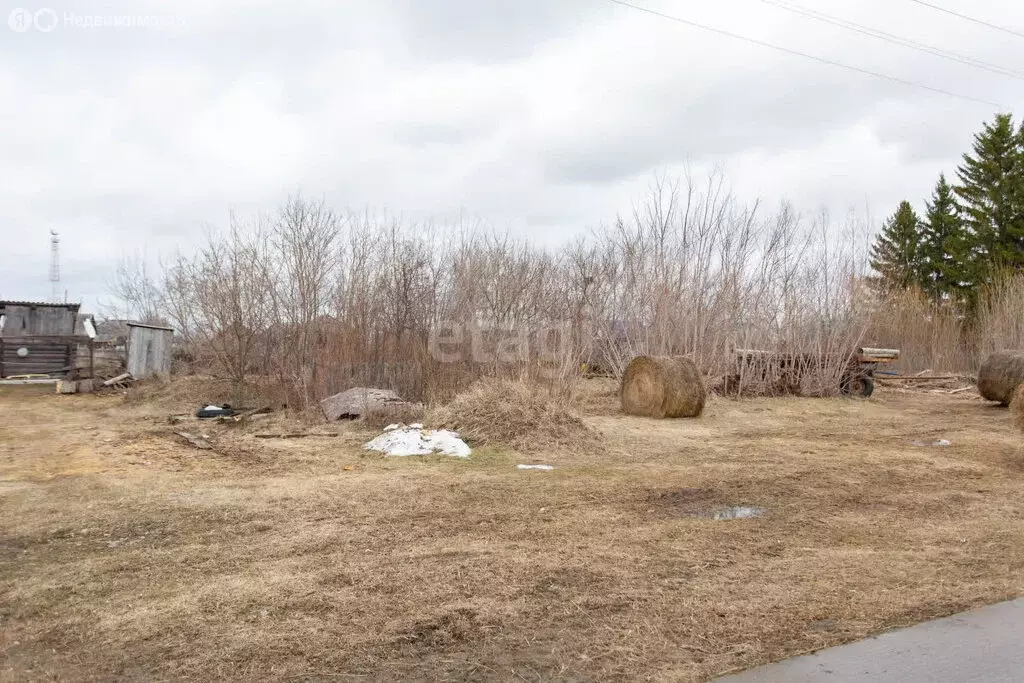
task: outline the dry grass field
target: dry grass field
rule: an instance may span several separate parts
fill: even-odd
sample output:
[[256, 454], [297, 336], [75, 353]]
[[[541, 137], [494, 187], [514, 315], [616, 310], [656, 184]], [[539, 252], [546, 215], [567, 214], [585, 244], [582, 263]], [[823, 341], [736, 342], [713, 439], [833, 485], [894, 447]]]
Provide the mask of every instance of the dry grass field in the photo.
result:
[[[1024, 593], [1024, 441], [1006, 413], [971, 395], [880, 391], [873, 400], [801, 399], [713, 400], [699, 420], [655, 421], [617, 415], [610, 389], [595, 382], [579, 405], [601, 440], [586, 450], [569, 447], [524, 456], [489, 445], [469, 459], [368, 457], [359, 447], [371, 434], [354, 425], [326, 427], [339, 432], [335, 438], [255, 439], [255, 432], [291, 429], [287, 423], [202, 427], [216, 447], [198, 451], [173, 434], [167, 414], [196, 406], [166, 390], [143, 396], [57, 396], [21, 388], [0, 388], [0, 678], [7, 680], [626, 680], [693, 681]], [[761, 518], [715, 521], [712, 512], [741, 504], [767, 509]], [[515, 470], [520, 462], [551, 463], [553, 472]], [[914, 445], [947, 438], [948, 448]]]

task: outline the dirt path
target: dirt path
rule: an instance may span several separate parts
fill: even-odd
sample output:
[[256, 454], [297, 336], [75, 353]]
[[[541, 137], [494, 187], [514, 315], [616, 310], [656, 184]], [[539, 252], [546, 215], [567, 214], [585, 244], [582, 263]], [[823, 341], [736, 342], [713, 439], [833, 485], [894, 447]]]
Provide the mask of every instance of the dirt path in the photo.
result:
[[[368, 435], [346, 431], [338, 439], [256, 440], [251, 429], [208, 428], [215, 451], [191, 449], [167, 424], [168, 403], [125, 403], [121, 397], [35, 395], [0, 390], [0, 678], [26, 680], [329, 678], [341, 674], [378, 679], [697, 680], [1021, 594], [1024, 587], [1024, 446], [1005, 413], [968, 396], [882, 393], [871, 401], [793, 399], [712, 402], [701, 421], [656, 422], [599, 414], [587, 419], [604, 433], [605, 446], [587, 454], [547, 453], [535, 459], [556, 466], [553, 472], [516, 472], [529, 458], [489, 448], [469, 460], [366, 458], [358, 446]], [[710, 513], [732, 506], [756, 506], [768, 512], [756, 519], [713, 521]], [[914, 447], [942, 438], [950, 447]]]

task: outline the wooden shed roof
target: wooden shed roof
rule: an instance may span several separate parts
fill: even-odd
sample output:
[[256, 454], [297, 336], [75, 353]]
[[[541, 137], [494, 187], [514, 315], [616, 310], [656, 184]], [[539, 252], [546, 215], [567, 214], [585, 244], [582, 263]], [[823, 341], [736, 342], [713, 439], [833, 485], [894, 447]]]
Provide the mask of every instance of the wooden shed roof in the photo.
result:
[[74, 311], [76, 314], [82, 305], [78, 303], [61, 303], [39, 302], [26, 301], [0, 300], [0, 309], [8, 307], [33, 307], [38, 308], [42, 307], [51, 308], [63, 308]]

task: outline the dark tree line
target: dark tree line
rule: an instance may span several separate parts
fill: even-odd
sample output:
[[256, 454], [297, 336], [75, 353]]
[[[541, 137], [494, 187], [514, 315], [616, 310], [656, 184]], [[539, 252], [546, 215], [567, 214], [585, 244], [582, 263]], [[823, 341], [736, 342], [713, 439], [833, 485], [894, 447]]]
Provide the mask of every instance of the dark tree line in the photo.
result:
[[999, 114], [976, 135], [971, 151], [963, 155], [962, 163], [956, 170], [956, 181], [953, 185], [941, 174], [923, 215], [919, 215], [908, 201], [903, 201], [885, 224], [871, 249], [871, 265], [878, 275], [876, 281], [883, 290], [899, 290], [917, 287], [936, 302], [958, 305], [970, 310], [976, 304], [978, 291], [998, 273], [1005, 270], [1024, 271], [1024, 124], [1016, 127], [1011, 114]]

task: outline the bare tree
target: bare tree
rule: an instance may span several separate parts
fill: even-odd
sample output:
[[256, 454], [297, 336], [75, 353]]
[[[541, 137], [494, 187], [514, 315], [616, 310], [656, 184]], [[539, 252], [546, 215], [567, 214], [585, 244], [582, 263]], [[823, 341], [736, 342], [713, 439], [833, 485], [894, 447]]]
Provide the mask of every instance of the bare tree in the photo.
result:
[[168, 267], [165, 282], [165, 290], [173, 323], [186, 334], [188, 340], [199, 344], [213, 355], [213, 364], [231, 380], [236, 403], [242, 402], [247, 378], [261, 339], [274, 319], [274, 289], [277, 277], [270, 255], [269, 232], [263, 222], [245, 224], [232, 215], [228, 234], [222, 238], [210, 232], [205, 243], [193, 257], [180, 256]]
[[271, 234], [271, 241], [279, 277], [270, 291], [276, 305], [279, 375], [293, 386], [302, 406], [308, 406], [315, 397], [313, 393], [318, 377], [318, 371], [315, 347], [318, 338], [325, 332], [321, 318], [327, 313], [336, 284], [342, 256], [342, 248], [339, 241], [342, 221], [322, 200], [315, 202], [299, 197], [289, 199], [279, 212]]
[[113, 277], [106, 288], [113, 298], [103, 306], [106, 317], [112, 319], [129, 319], [148, 324], [166, 325], [164, 293], [159, 283], [150, 273], [145, 254], [136, 254], [129, 256], [122, 256], [115, 270]]

